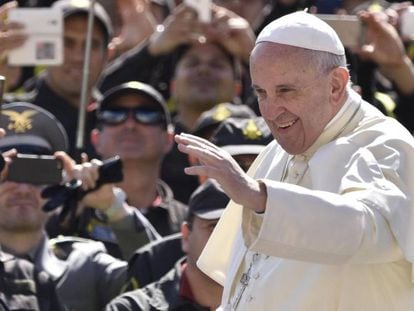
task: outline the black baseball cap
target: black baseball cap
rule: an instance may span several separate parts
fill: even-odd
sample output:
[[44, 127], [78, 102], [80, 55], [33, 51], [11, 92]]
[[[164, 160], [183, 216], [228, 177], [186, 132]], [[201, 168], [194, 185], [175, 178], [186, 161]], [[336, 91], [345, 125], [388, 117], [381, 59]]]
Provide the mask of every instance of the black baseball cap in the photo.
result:
[[265, 147], [268, 144], [274, 139], [266, 123], [262, 117], [255, 117], [253, 118], [229, 118], [222, 122], [213, 134], [211, 138], [211, 142], [225, 150], [233, 156], [247, 154], [259, 154]]
[[0, 117], [0, 125], [6, 132], [6, 136], [0, 139], [0, 151], [5, 151], [14, 148], [20, 153], [37, 154], [52, 154], [56, 151], [68, 151], [68, 140], [66, 132], [62, 125], [51, 113], [40, 107], [30, 103], [24, 102], [15, 102], [3, 105]]
[[[52, 6], [54, 8], [58, 8], [62, 9], [63, 17], [66, 18], [78, 14], [89, 14], [89, 12], [91, 1], [89, 0], [59, 0], [54, 2]], [[110, 41], [114, 33], [112, 22], [109, 16], [103, 6], [97, 2], [95, 2], [94, 7], [94, 15], [96, 19], [105, 33], [107, 43]]]
[[116, 86], [111, 88], [104, 93], [98, 107], [97, 112], [99, 121], [99, 113], [103, 110], [115, 107], [114, 100], [124, 95], [129, 94], [136, 94], [141, 95], [147, 98], [161, 111], [162, 111], [165, 117], [166, 127], [168, 128], [171, 124], [171, 116], [166, 103], [162, 95], [154, 88], [150, 85], [137, 81], [131, 81]]
[[255, 112], [249, 107], [245, 105], [239, 104], [235, 104], [228, 102], [224, 103], [221, 103], [215, 106], [208, 110], [203, 112], [197, 120], [194, 128], [195, 128], [194, 132], [196, 135], [204, 137], [203, 133], [218, 126], [220, 123], [229, 118], [250, 118], [256, 116]]
[[189, 200], [189, 212], [188, 210], [189, 215], [194, 215], [201, 219], [210, 220], [219, 219], [229, 201], [229, 198], [221, 187], [218, 182], [213, 179], [208, 179], [203, 183], [194, 191]]

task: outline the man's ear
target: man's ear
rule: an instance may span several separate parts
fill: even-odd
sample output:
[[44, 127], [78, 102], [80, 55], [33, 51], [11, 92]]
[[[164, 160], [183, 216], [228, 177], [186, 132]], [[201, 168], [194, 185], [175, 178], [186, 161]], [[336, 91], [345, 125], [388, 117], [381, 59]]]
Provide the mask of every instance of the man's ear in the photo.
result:
[[187, 222], [183, 222], [181, 225], [181, 232], [182, 238], [181, 243], [183, 252], [187, 254], [188, 253], [189, 245], [189, 236], [191, 232], [189, 225]]
[[108, 43], [107, 48], [107, 55], [108, 61], [112, 60], [118, 56], [117, 53], [116, 47], [117, 43], [116, 42], [116, 38], [112, 38], [112, 40]]
[[166, 142], [164, 150], [165, 151], [164, 154], [167, 154], [172, 148], [175, 142], [174, 139], [174, 134], [175, 136], [174, 130], [171, 125], [170, 125], [166, 132], [167, 137], [166, 138]]
[[100, 153], [98, 149], [99, 149], [100, 131], [96, 128], [92, 130], [90, 135], [90, 139], [93, 146], [96, 150], [99, 154]]
[[331, 89], [330, 98], [333, 105], [337, 106], [337, 105], [341, 104], [344, 95], [349, 81], [349, 73], [347, 69], [343, 67], [340, 67], [333, 69], [330, 74], [331, 76]]

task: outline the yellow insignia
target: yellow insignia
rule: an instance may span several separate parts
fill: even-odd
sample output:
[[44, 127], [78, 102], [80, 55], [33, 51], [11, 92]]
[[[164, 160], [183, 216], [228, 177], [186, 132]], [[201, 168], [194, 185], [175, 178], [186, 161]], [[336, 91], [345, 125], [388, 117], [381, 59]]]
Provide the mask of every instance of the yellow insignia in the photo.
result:
[[249, 120], [246, 126], [243, 130], [243, 134], [245, 137], [246, 138], [251, 140], [255, 140], [263, 136], [263, 133], [259, 130], [254, 121], [255, 120]]
[[371, 12], [376, 13], [381, 12], [383, 11], [383, 7], [378, 3], [375, 2], [369, 6], [368, 11]]
[[221, 104], [219, 104], [215, 110], [214, 114], [212, 117], [214, 120], [219, 121], [225, 120], [231, 116], [231, 112], [230, 111], [225, 105]]
[[36, 110], [26, 110], [21, 113], [15, 111], [9, 110], [4, 110], [1, 114], [8, 116], [10, 121], [10, 122], [7, 127], [8, 130], [13, 131], [16, 133], [23, 133], [31, 129], [32, 129], [32, 124], [33, 120], [29, 118], [38, 113]]

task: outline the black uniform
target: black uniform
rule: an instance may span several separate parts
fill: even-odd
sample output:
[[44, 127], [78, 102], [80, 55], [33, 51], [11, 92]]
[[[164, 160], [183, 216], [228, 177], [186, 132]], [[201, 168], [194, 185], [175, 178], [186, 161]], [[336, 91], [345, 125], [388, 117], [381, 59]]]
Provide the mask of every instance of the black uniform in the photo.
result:
[[183, 269], [184, 259], [177, 262], [174, 268], [158, 281], [150, 284], [144, 288], [125, 293], [117, 297], [108, 304], [105, 311], [130, 311], [149, 310], [153, 311], [157, 310], [182, 311], [206, 311], [211, 309], [201, 306], [192, 299], [192, 293], [185, 275], [185, 269]]
[[57, 298], [55, 291], [55, 286], [46, 272], [41, 272], [37, 271], [32, 263], [26, 260], [17, 258], [9, 254], [0, 251], [0, 310], [31, 310], [54, 311], [62, 310]]

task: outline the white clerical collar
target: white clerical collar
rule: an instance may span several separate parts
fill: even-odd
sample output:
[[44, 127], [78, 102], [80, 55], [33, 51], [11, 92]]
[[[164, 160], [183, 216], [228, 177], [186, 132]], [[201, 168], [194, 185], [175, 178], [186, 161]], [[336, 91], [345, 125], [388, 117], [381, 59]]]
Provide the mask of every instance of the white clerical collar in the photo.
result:
[[344, 104], [338, 112], [328, 123], [325, 127], [324, 130], [328, 129], [331, 125], [341, 118], [350, 107], [355, 105], [355, 104], [360, 102], [360, 96], [358, 93], [351, 89], [349, 89], [347, 98]]

